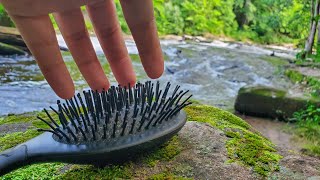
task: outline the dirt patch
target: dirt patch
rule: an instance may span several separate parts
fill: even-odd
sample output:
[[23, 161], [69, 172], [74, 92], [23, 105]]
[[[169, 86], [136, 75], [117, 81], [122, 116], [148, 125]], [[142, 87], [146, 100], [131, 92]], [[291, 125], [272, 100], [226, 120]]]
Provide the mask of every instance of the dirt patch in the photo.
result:
[[19, 132], [23, 132], [27, 131], [28, 128], [32, 126], [32, 124], [30, 123], [19, 123], [15, 124], [6, 124], [0, 125], [0, 136], [11, 133]]
[[283, 132], [283, 130], [284, 126], [288, 125], [287, 123], [280, 121], [270, 119], [266, 118], [261, 118], [249, 116], [239, 115], [238, 116], [243, 119], [247, 122], [257, 130], [264, 136], [271, 140], [273, 143], [279, 147], [284, 148], [288, 150], [292, 150], [298, 152], [302, 151], [302, 146], [301, 144], [297, 144], [297, 142], [293, 142], [293, 136], [290, 134]]

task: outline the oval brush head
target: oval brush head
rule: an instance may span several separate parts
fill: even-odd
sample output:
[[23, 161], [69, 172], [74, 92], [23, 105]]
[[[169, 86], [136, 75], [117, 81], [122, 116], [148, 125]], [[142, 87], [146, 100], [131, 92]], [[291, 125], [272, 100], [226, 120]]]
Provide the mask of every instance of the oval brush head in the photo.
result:
[[57, 102], [58, 110], [51, 108], [59, 117], [60, 125], [54, 120], [46, 110], [44, 110], [52, 124], [40, 117], [37, 117], [44, 122], [52, 129], [39, 129], [39, 131], [45, 131], [53, 133], [53, 138], [57, 141], [68, 144], [85, 144], [102, 141], [111, 141], [116, 138], [123, 137], [133, 134], [137, 134], [146, 131], [153, 131], [153, 129], [166, 125], [166, 122], [171, 121], [180, 111], [183, 108], [192, 103], [188, 102], [192, 94], [182, 102], [180, 102], [183, 97], [188, 91], [179, 90], [180, 86], [176, 86], [171, 95], [168, 95], [171, 84], [168, 82], [164, 90], [160, 90], [160, 85], [158, 81], [155, 85], [150, 80], [143, 84], [137, 83], [134, 88], [128, 87], [113, 86], [107, 91], [98, 92], [90, 91], [83, 91], [83, 95], [79, 93], [71, 99], [65, 101], [65, 103]]

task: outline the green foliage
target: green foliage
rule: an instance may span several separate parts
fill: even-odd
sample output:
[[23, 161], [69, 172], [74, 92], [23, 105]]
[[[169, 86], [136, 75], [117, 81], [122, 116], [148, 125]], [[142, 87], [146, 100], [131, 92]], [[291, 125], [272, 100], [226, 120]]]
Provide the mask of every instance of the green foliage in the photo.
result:
[[[195, 35], [203, 35], [209, 33], [215, 35], [225, 35], [230, 36], [238, 40], [252, 40], [261, 43], [274, 43], [293, 42], [302, 45], [307, 34], [310, 20], [310, 2], [301, 0], [170, 0], [154, 0], [154, 11], [159, 34], [173, 34], [180, 35], [184, 34]], [[120, 26], [125, 33], [129, 34], [130, 32], [124, 17], [119, 0], [115, 0], [115, 3]], [[0, 25], [9, 26], [14, 26], [4, 9], [0, 4]], [[94, 30], [91, 22], [86, 20], [86, 25], [89, 30]], [[51, 17], [55, 30], [59, 30], [56, 23]], [[85, 7], [83, 6], [81, 11], [85, 12]]]
[[2, 4], [0, 4], [0, 26], [13, 27], [15, 26], [13, 22], [11, 20], [4, 8]]
[[161, 34], [180, 34], [201, 35], [205, 33], [220, 34], [228, 33], [236, 29], [236, 24], [234, 21], [235, 16], [232, 9], [233, 0], [222, 1], [222, 0], [176, 0], [171, 1], [165, 0], [154, 0], [155, 13], [158, 29]]
[[[320, 107], [318, 107], [314, 105], [310, 105], [304, 110], [302, 110], [294, 113], [294, 117], [299, 124], [303, 126], [307, 124], [318, 125], [320, 125]], [[319, 132], [319, 137], [320, 135], [320, 130]]]
[[305, 109], [294, 113], [294, 120], [298, 121], [297, 122], [297, 125], [295, 134], [296, 134], [300, 137], [307, 140], [307, 143], [305, 147], [304, 147], [306, 151], [305, 153], [313, 155], [320, 156], [320, 107], [318, 107], [314, 105], [310, 105]]

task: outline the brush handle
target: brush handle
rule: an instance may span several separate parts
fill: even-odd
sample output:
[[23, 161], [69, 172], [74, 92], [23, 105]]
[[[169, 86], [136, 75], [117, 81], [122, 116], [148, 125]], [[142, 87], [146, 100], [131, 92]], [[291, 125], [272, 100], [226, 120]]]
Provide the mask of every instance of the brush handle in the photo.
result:
[[9, 172], [18, 168], [29, 164], [28, 159], [28, 149], [27, 145], [23, 144], [7, 150], [3, 152], [1, 152], [0, 157], [0, 176], [1, 176]]

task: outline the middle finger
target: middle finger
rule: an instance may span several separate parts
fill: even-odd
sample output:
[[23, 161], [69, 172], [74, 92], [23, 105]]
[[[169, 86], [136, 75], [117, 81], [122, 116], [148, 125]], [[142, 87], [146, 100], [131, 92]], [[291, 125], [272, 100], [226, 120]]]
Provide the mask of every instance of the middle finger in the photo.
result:
[[94, 90], [100, 90], [109, 88], [109, 83], [107, 78], [104, 72], [96, 55], [90, 39], [89, 35], [85, 26], [83, 15], [80, 8], [76, 8], [76, 9], [65, 12], [59, 13], [54, 13], [55, 20], [56, 20], [60, 30], [75, 61], [80, 71], [86, 80], [90, 87]]

